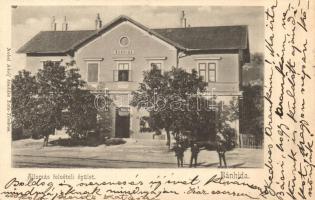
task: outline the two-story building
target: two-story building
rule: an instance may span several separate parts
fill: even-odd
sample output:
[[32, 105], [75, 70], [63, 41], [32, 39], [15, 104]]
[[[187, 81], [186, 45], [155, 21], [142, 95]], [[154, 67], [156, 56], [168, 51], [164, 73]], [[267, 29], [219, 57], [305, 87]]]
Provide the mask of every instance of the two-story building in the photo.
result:
[[[216, 97], [227, 104], [233, 97], [240, 97], [242, 79], [241, 74], [242, 67], [249, 59], [248, 30], [247, 26], [185, 27], [177, 28], [151, 29], [126, 16], [120, 16], [103, 26], [99, 17], [95, 20], [96, 30], [82, 30], [68, 31], [66, 22], [64, 22], [62, 31], [56, 31], [56, 23], [52, 23], [53, 31], [41, 31], [22, 47], [17, 52], [26, 54], [26, 69], [35, 72], [41, 67], [46, 60], [67, 62], [74, 61], [79, 69], [83, 79], [87, 81], [91, 89], [107, 88], [118, 107], [114, 117], [115, 124], [112, 135], [116, 137], [141, 137], [140, 128], [140, 120], [142, 113], [129, 106], [128, 100], [132, 91], [136, 90], [142, 80], [144, 70], [149, 70], [154, 64], [163, 71], [169, 70], [173, 67], [180, 67], [190, 71], [194, 68], [208, 84], [207, 94]], [[237, 120], [234, 125], [237, 131], [239, 126]]]

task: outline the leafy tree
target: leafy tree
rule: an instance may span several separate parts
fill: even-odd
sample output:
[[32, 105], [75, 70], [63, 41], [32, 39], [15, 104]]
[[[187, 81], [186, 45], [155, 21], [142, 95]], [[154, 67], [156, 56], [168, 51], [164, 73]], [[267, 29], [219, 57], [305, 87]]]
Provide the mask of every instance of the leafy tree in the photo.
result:
[[250, 63], [245, 64], [243, 67], [242, 73], [243, 79], [243, 84], [246, 85], [250, 84], [253, 85], [262, 85], [263, 81], [264, 65], [264, 57], [262, 53], [261, 53], [255, 52], [257, 53], [251, 54], [251, 58]]
[[35, 103], [34, 98], [37, 94], [37, 89], [36, 78], [29, 71], [23, 70], [19, 71], [12, 81], [12, 124], [13, 131], [12, 132], [12, 139], [18, 139], [22, 136], [23, 130], [27, 129], [31, 127], [33, 122], [32, 116], [34, 116], [34, 111]]
[[255, 53], [251, 55], [251, 60], [250, 64], [251, 63], [253, 67], [257, 67], [261, 68], [261, 66], [262, 66], [264, 62], [264, 58], [263, 53], [255, 52]]
[[100, 94], [97, 103], [95, 98], [94, 105], [96, 106], [94, 106], [97, 110], [97, 122], [96, 126], [97, 132], [98, 132], [100, 137], [103, 137], [100, 139], [105, 139], [106, 136], [107, 138], [111, 137], [111, 133], [114, 121], [113, 117], [113, 113], [116, 112], [116, 106], [113, 101], [109, 96], [107, 93], [106, 89], [105, 92], [105, 94]]
[[150, 128], [157, 130], [165, 129], [167, 136], [167, 145], [170, 145], [170, 135], [173, 134], [175, 138], [179, 138], [183, 135], [189, 134], [190, 137], [202, 140], [215, 140], [215, 128], [223, 131], [230, 137], [231, 141], [234, 139], [235, 131], [230, 126], [229, 122], [238, 119], [238, 104], [236, 99], [230, 102], [230, 105], [226, 105], [222, 106], [222, 102], [217, 102], [215, 97], [209, 98], [201, 94], [205, 91], [207, 85], [197, 74], [195, 70], [189, 73], [180, 68], [175, 68], [162, 74], [160, 70], [154, 69], [144, 72], [144, 81], [140, 85], [138, 90], [133, 93], [133, 98], [130, 104], [140, 109], [144, 107], [149, 113], [149, 117], [146, 121], [152, 121], [155, 123], [149, 123]]
[[[131, 105], [139, 108], [144, 107], [149, 111], [149, 118], [155, 121], [153, 129], [165, 129], [167, 136], [167, 145], [170, 146], [170, 135], [171, 133], [175, 135], [183, 133], [186, 129], [192, 130], [192, 127], [187, 124], [192, 125], [191, 118], [196, 117], [195, 111], [187, 109], [187, 105], [188, 101], [192, 101], [191, 97], [195, 95], [196, 96], [198, 91], [203, 92], [206, 85], [198, 75], [195, 69], [192, 73], [188, 73], [180, 68], [172, 68], [172, 70], [163, 74], [155, 66], [152, 70], [144, 72], [144, 79], [142, 83], [140, 83], [139, 89], [133, 93], [133, 98], [131, 102]], [[187, 114], [191, 112], [191, 116]]]
[[71, 98], [68, 105], [67, 110], [64, 111], [64, 124], [67, 130], [67, 132], [71, 137], [77, 139], [86, 137], [87, 132], [96, 128], [97, 116], [97, 110], [94, 105], [94, 95], [89, 92], [90, 91], [78, 89], [71, 92]]
[[70, 66], [63, 66], [58, 62], [44, 61], [43, 69], [39, 70], [36, 76], [31, 76], [29, 72], [25, 71], [20, 72], [13, 81], [13, 103], [12, 110], [14, 118], [13, 124], [17, 127], [21, 127], [29, 129], [33, 132], [45, 136], [44, 145], [47, 144], [49, 135], [53, 133], [56, 129], [60, 129], [66, 127], [68, 134], [72, 137], [80, 137], [90, 130], [95, 127], [97, 112], [96, 108], [94, 106], [94, 96], [87, 90], [83, 90], [82, 87], [84, 86], [85, 82], [81, 80], [81, 76], [76, 68], [67, 68]]
[[44, 136], [48, 138], [50, 133], [51, 135], [57, 129], [61, 129], [64, 124], [62, 117], [62, 112], [67, 106], [67, 98], [64, 97], [68, 95], [67, 93], [68, 91], [66, 78], [66, 70], [64, 66], [60, 65], [60, 62], [54, 62], [48, 61], [43, 63], [43, 69], [39, 69], [36, 77], [38, 84], [38, 98], [36, 98], [37, 106], [36, 108], [37, 110], [36, 128], [39, 128]]
[[256, 139], [256, 142], [262, 141], [263, 137], [263, 101], [262, 94], [263, 90], [262, 86], [258, 85], [248, 85], [243, 87], [243, 101], [240, 105], [240, 130], [243, 134], [247, 134], [254, 135]]

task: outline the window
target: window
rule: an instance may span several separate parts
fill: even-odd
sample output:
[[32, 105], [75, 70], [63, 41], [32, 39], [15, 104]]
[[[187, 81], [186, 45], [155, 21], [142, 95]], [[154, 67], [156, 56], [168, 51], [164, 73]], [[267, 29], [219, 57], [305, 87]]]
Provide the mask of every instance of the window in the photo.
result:
[[129, 45], [129, 41], [130, 42], [128, 37], [124, 36], [122, 36], [119, 40], [119, 44], [123, 47], [125, 47]]
[[130, 63], [118, 63], [118, 81], [130, 81], [130, 73], [129, 66], [130, 68]]
[[153, 61], [155, 62], [150, 62], [150, 67], [151, 69], [155, 68], [161, 72], [162, 72], [162, 62], [157, 62]]
[[202, 79], [203, 81], [208, 82], [216, 82], [216, 63], [205, 62], [203, 63], [199, 63], [198, 66], [198, 71], [199, 75]]
[[56, 66], [60, 65], [61, 61], [56, 61], [48, 60], [44, 60], [46, 61], [41, 61], [43, 62], [43, 66], [45, 67], [49, 65], [52, 66]]
[[214, 63], [208, 63], [208, 81], [211, 82], [216, 82], [216, 64]]
[[99, 63], [93, 62], [89, 62], [91, 63], [87, 63], [88, 68], [88, 72], [87, 81], [90, 82], [98, 82], [99, 67]]
[[199, 76], [203, 79], [201, 80], [206, 81], [206, 63], [199, 63], [199, 70], [198, 68]]

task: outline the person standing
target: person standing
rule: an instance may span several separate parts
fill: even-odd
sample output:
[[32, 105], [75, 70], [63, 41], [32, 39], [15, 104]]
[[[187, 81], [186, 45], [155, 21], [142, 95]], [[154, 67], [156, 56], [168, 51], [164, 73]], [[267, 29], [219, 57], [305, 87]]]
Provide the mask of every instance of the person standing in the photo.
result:
[[191, 146], [191, 155], [190, 166], [191, 168], [194, 160], [194, 166], [196, 169], [197, 163], [197, 161], [198, 155], [200, 151], [198, 144], [195, 142], [193, 142]]
[[226, 147], [226, 140], [224, 136], [221, 132], [218, 132], [216, 135], [216, 147], [219, 157], [220, 169], [222, 166], [222, 160], [224, 164], [225, 169], [227, 166], [225, 157]]
[[183, 161], [184, 153], [184, 149], [181, 144], [177, 143], [174, 150], [175, 150], [175, 156], [177, 157], [177, 161], [178, 167], [183, 167]]

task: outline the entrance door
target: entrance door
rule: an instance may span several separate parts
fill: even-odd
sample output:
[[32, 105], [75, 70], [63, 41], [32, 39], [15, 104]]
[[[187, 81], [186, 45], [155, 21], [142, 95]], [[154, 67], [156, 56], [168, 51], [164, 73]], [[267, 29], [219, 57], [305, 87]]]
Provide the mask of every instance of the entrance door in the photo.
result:
[[115, 137], [120, 138], [129, 138], [130, 136], [130, 113], [128, 108], [119, 108], [116, 110], [116, 114], [115, 131]]
[[208, 118], [204, 121], [208, 122], [206, 123], [201, 124], [198, 130], [198, 139], [202, 141], [214, 141], [216, 133], [215, 130], [216, 126], [215, 122], [216, 116], [216, 112], [214, 111], [210, 111], [208, 115], [206, 117]]

